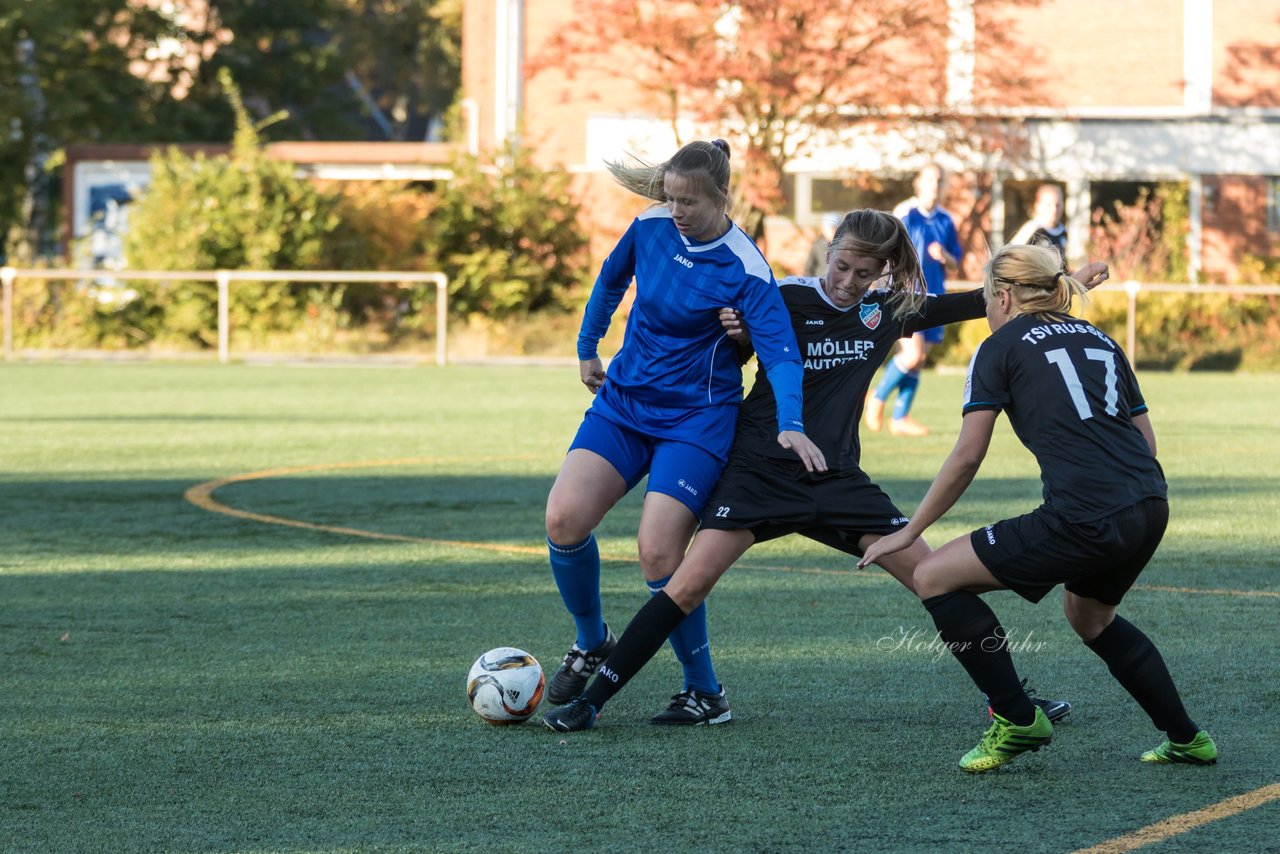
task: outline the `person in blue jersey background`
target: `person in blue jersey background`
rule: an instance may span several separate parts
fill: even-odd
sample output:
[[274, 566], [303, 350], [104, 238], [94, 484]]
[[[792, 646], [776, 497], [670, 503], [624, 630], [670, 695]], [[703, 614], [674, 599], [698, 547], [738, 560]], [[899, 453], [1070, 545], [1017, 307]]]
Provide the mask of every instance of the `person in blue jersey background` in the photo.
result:
[[[640, 566], [651, 594], [660, 591], [683, 558], [702, 509], [728, 457], [743, 391], [740, 357], [718, 319], [722, 306], [736, 306], [751, 325], [757, 354], [777, 392], [777, 443], [793, 451], [809, 470], [826, 470], [822, 454], [802, 432], [802, 361], [787, 312], [770, 268], [758, 248], [728, 217], [730, 168], [727, 142], [690, 142], [664, 163], [607, 164], [619, 184], [658, 203], [637, 217], [604, 262], [585, 310], [578, 341], [581, 381], [595, 396], [572, 443], [548, 497], [545, 522], [554, 581], [577, 629], [577, 638], [548, 683], [548, 700], [559, 705], [577, 696], [617, 642], [603, 619], [599, 553], [593, 532], [609, 509], [648, 475], [637, 540]], [[669, 636], [684, 671], [684, 685], [676, 701], [652, 720], [657, 724], [719, 724], [732, 719], [728, 704], [711, 662], [705, 605], [692, 612]], [[633, 278], [636, 290], [622, 345], [605, 372], [597, 347]]]
[[[936, 164], [928, 164], [919, 171], [913, 182], [915, 196], [901, 203], [893, 212], [904, 222], [921, 262], [927, 293], [945, 294], [946, 270], [957, 267], [963, 255], [953, 218], [938, 203], [945, 185], [945, 172]], [[920, 381], [920, 371], [925, 365], [930, 347], [943, 342], [943, 330], [938, 326], [915, 333], [899, 342], [899, 351], [886, 366], [881, 382], [866, 402], [864, 422], [869, 430], [879, 431], [884, 421], [884, 411], [888, 398], [896, 389], [898, 396], [888, 426], [891, 434], [903, 436], [925, 436], [929, 429], [908, 416]]]

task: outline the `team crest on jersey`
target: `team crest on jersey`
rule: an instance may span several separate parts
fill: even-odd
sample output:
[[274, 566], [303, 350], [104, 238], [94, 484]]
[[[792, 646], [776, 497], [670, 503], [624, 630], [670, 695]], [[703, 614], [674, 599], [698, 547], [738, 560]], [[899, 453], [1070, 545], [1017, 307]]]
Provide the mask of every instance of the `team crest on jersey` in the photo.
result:
[[880, 305], [875, 304], [869, 305], [861, 305], [859, 308], [860, 318], [866, 328], [870, 330], [875, 330], [879, 325], [883, 316]]

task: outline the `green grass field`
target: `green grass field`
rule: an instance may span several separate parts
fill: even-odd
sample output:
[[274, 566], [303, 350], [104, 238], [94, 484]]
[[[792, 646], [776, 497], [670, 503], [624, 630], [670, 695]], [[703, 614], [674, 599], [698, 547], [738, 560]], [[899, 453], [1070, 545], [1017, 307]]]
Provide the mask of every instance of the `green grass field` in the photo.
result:
[[[980, 699], [953, 659], [884, 641], [933, 627], [920, 605], [880, 572], [852, 573], [851, 560], [799, 539], [758, 547], [727, 575], [710, 600], [714, 653], [737, 720], [730, 726], [669, 731], [646, 723], [679, 686], [678, 668], [668, 648], [611, 703], [594, 731], [561, 737], [538, 725], [490, 728], [469, 712], [462, 685], [472, 660], [490, 646], [521, 645], [552, 669], [574, 635], [551, 580], [542, 544], [543, 500], [588, 397], [572, 368], [408, 368], [25, 364], [0, 366], [0, 847], [7, 851], [939, 850], [1068, 851], [1113, 841], [1155, 823], [1153, 851], [1262, 851], [1280, 846], [1280, 707], [1275, 650], [1280, 631], [1279, 375], [1142, 375], [1172, 492], [1173, 523], [1161, 551], [1120, 610], [1158, 642], [1193, 714], [1218, 740], [1222, 757], [1216, 768], [1145, 767], [1135, 757], [1163, 738], [1066, 627], [1056, 593], [1034, 608], [1007, 593], [989, 597], [1007, 626], [1032, 644], [1014, 659], [1039, 690], [1077, 704], [1048, 748], [982, 778], [964, 776], [954, 765], [986, 725]], [[922, 496], [957, 431], [961, 376], [928, 374], [916, 412], [935, 432], [923, 441], [864, 436], [864, 464], [909, 513]], [[966, 499], [930, 533], [933, 544], [1033, 506], [1040, 492], [1034, 463], [1002, 420], [991, 456]], [[619, 630], [646, 597], [633, 554], [640, 496], [632, 495], [601, 526], [606, 616]], [[220, 479], [202, 508], [183, 497], [191, 487]], [[1190, 815], [1237, 796], [1205, 823]], [[212, 513], [210, 502], [260, 518]]]

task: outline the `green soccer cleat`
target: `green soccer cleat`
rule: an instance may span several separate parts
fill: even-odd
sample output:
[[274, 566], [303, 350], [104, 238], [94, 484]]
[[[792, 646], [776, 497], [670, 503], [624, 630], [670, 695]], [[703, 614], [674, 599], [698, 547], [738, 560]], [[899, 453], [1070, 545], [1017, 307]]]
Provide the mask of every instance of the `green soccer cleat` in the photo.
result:
[[1155, 748], [1142, 754], [1140, 758], [1142, 762], [1157, 763], [1178, 763], [1198, 765], [1212, 765], [1217, 763], [1217, 746], [1206, 731], [1199, 731], [1191, 742], [1183, 744], [1174, 743], [1167, 740]]
[[1015, 725], [1000, 715], [994, 713], [991, 725], [977, 746], [964, 755], [959, 763], [962, 770], [972, 773], [980, 773], [992, 770], [1006, 764], [1025, 751], [1037, 751], [1052, 739], [1053, 727], [1041, 707], [1036, 707], [1035, 719], [1031, 724], [1024, 726]]

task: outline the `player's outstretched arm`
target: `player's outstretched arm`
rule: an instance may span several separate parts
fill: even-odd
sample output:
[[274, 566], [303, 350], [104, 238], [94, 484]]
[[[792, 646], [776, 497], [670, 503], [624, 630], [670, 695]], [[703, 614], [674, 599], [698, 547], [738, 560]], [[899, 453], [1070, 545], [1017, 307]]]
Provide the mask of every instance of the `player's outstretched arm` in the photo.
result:
[[1070, 274], [1072, 278], [1081, 283], [1087, 289], [1092, 289], [1102, 284], [1109, 279], [1109, 267], [1105, 262], [1095, 261], [1084, 265]]
[[827, 472], [827, 464], [823, 453], [804, 433], [787, 430], [778, 434], [777, 440], [780, 445], [796, 453], [804, 464], [809, 472]]
[[871, 544], [857, 564], [859, 569], [866, 567], [882, 556], [907, 548], [952, 507], [969, 486], [980, 467], [989, 446], [998, 412], [993, 410], [977, 410], [964, 414], [961, 431], [954, 448], [942, 466], [917, 510], [904, 528]]

